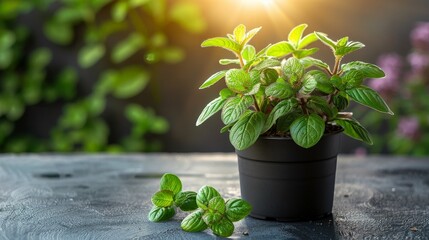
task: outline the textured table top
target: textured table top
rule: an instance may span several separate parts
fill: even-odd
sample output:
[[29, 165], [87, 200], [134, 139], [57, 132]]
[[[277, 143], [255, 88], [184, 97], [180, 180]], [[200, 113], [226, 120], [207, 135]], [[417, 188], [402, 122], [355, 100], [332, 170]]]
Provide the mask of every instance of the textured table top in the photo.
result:
[[[240, 197], [237, 164], [235, 154], [143, 154], [134, 155], [0, 155], [0, 239], [216, 239], [209, 231], [200, 233], [188, 233], [180, 230], [180, 222], [186, 214], [180, 213], [171, 220], [163, 223], [153, 223], [148, 221], [146, 217], [151, 207], [150, 197], [158, 188], [159, 180], [163, 173], [170, 172], [178, 175], [183, 181], [184, 189], [196, 191], [203, 185], [210, 185], [218, 189], [224, 197]], [[231, 238], [256, 239], [429, 239], [429, 159], [417, 159], [382, 157], [377, 156], [360, 158], [339, 155], [333, 215], [323, 220], [305, 222], [291, 223], [258, 220], [249, 217], [235, 224], [236, 230]]]

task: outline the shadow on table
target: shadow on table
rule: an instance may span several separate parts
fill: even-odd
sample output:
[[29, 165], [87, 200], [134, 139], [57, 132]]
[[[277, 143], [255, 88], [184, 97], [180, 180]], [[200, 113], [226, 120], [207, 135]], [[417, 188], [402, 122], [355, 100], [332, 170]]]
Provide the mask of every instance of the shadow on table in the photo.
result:
[[336, 227], [333, 214], [322, 219], [314, 221], [294, 222], [282, 222], [261, 220], [249, 217], [244, 220], [242, 224], [244, 229], [236, 229], [239, 231], [253, 239], [333, 239], [331, 240], [339, 239], [336, 229]]

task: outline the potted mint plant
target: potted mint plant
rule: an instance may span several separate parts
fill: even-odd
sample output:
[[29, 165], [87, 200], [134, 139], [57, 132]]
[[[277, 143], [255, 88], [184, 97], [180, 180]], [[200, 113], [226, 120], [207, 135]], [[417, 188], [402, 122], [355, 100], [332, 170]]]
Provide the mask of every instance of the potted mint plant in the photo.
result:
[[[202, 43], [202, 47], [221, 47], [233, 53], [235, 59], [220, 59], [220, 65], [233, 65], [233, 68], [217, 72], [211, 76], [201, 85], [200, 89], [208, 88], [224, 78], [227, 87], [220, 91], [219, 95], [204, 108], [196, 123], [197, 127], [217, 112], [221, 111], [221, 118], [225, 126], [220, 132], [229, 132], [229, 138], [237, 153], [242, 197], [253, 206], [251, 216], [264, 219], [291, 220], [315, 219], [330, 214], [332, 210], [336, 165], [339, 146], [339, 132], [372, 145], [370, 136], [366, 129], [348, 113], [342, 111], [347, 108], [351, 100], [383, 113], [394, 114], [377, 92], [362, 84], [366, 78], [384, 78], [384, 72], [375, 65], [359, 61], [341, 63], [343, 57], [363, 47], [363, 43], [350, 41], [347, 36], [335, 41], [319, 31], [303, 35], [307, 25], [302, 24], [290, 30], [288, 40], [269, 45], [258, 52], [249, 42], [262, 28], [256, 28], [247, 32], [245, 25], [239, 25], [226, 37], [218, 37], [207, 39]], [[322, 60], [311, 56], [319, 50], [307, 47], [315, 41], [320, 41], [332, 50], [334, 62], [332, 67]]]

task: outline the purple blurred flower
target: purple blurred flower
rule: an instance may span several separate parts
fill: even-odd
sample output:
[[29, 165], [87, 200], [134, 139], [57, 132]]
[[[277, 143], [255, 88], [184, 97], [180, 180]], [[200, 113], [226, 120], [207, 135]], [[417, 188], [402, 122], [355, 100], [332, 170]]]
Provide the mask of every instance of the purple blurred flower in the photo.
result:
[[420, 73], [424, 71], [425, 69], [429, 67], [429, 55], [427, 55], [417, 52], [411, 52], [413, 53], [409, 54], [407, 59], [410, 64], [412, 68], [412, 72], [415, 73]]
[[420, 22], [422, 23], [418, 23], [411, 33], [411, 40], [414, 47], [418, 49], [425, 50], [429, 50], [429, 22]]
[[401, 70], [403, 65], [403, 61], [400, 55], [393, 53], [385, 54], [380, 56], [376, 64], [382, 68], [386, 75], [385, 78], [379, 79], [371, 79], [368, 84], [370, 87], [383, 94], [387, 94], [395, 92], [399, 86], [399, 79], [401, 75]]
[[397, 127], [397, 133], [402, 136], [411, 139], [416, 139], [419, 137], [419, 133], [420, 125], [418, 119], [415, 117], [403, 117], [405, 118], [401, 118]]
[[362, 147], [359, 147], [354, 150], [354, 154], [359, 157], [363, 157], [367, 155], [368, 153], [367, 154], [367, 149]]

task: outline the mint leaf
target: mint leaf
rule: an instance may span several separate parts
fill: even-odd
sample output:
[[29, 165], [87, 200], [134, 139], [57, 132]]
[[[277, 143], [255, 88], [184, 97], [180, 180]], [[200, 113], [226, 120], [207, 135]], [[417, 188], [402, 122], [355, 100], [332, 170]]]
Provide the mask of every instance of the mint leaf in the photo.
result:
[[353, 69], [357, 70], [363, 73], [363, 75], [367, 78], [380, 78], [385, 76], [385, 74], [382, 69], [377, 66], [373, 64], [363, 62], [359, 61], [354, 61], [342, 65], [341, 68], [344, 72], [349, 71]]
[[202, 217], [204, 213], [204, 210], [200, 209], [199, 209], [194, 212], [190, 214], [182, 220], [181, 224], [181, 228], [185, 231], [190, 232], [199, 232], [204, 230], [208, 227], [206, 223], [203, 221]]
[[295, 143], [304, 148], [309, 148], [313, 146], [320, 140], [324, 133], [325, 125], [323, 119], [319, 116], [315, 114], [306, 115], [302, 116], [297, 119], [291, 124], [290, 129], [291, 136]]
[[228, 38], [222, 37], [214, 37], [216, 38], [211, 38], [204, 41], [201, 45], [203, 47], [220, 47], [225, 49], [231, 51], [236, 54], [240, 54], [241, 50], [241, 48], [240, 44], [237, 43]]
[[353, 69], [350, 70], [345, 72], [344, 73], [341, 77], [346, 84], [346, 88], [350, 89], [351, 88], [357, 87], [361, 85], [363, 81], [366, 77], [361, 71]]
[[359, 42], [355, 42], [349, 41], [351, 42], [346, 42], [348, 43], [344, 46], [337, 46], [335, 50], [335, 55], [340, 56], [344, 56], [350, 53], [360, 49], [364, 47], [365, 47], [365, 45]]
[[278, 57], [282, 57], [287, 55], [293, 52], [295, 49], [290, 43], [285, 41], [280, 41], [282, 42], [279, 42], [270, 46], [267, 50], [266, 54], [267, 56]]
[[339, 111], [341, 111], [345, 109], [349, 106], [349, 101], [348, 97], [345, 97], [341, 95], [335, 95], [333, 98], [333, 102], [335, 106], [336, 106]]
[[226, 215], [229, 220], [233, 222], [239, 221], [245, 217], [251, 212], [252, 208], [250, 204], [246, 201], [241, 199], [233, 198], [234, 199], [229, 199], [226, 203]]
[[328, 35], [320, 32], [315, 32], [315, 34], [320, 41], [331, 48], [334, 52], [336, 48], [336, 42], [331, 39], [328, 37], [326, 36]]
[[289, 131], [290, 127], [290, 126], [294, 120], [298, 118], [303, 114], [301, 114], [297, 112], [290, 112], [290, 113], [279, 118], [276, 123], [276, 130], [280, 132], [285, 132]]
[[300, 61], [300, 60], [294, 57], [292, 57], [287, 59], [287, 60], [282, 62], [282, 71], [284, 75], [289, 81], [292, 84], [301, 79], [304, 74], [304, 67]]
[[312, 66], [315, 66], [324, 70], [328, 70], [329, 69], [329, 65], [322, 61], [318, 59], [316, 59], [312, 57], [303, 57], [305, 58], [301, 58], [300, 61], [304, 66], [306, 68], [308, 68]]
[[207, 210], [208, 208], [209, 202], [212, 198], [219, 197], [221, 196], [216, 189], [210, 186], [204, 186], [198, 191], [197, 195], [196, 200], [198, 207], [199, 207], [204, 210]]
[[215, 235], [223, 237], [228, 237], [232, 235], [234, 231], [234, 226], [232, 222], [228, 219], [227, 218], [223, 218], [222, 220], [210, 226], [210, 228], [213, 232]]
[[174, 195], [172, 191], [168, 190], [162, 190], [157, 192], [152, 196], [151, 200], [154, 205], [158, 207], [168, 207], [173, 205], [174, 201]]
[[306, 74], [311, 74], [317, 82], [316, 88], [321, 91], [328, 94], [333, 93], [335, 89], [334, 88], [327, 74], [322, 71], [318, 70], [313, 70], [309, 72]]
[[219, 96], [223, 99], [227, 99], [234, 96], [236, 94], [230, 90], [231, 89], [225, 88], [223, 89], [219, 92]]
[[221, 117], [222, 120], [225, 125], [227, 125], [234, 122], [238, 120], [243, 113], [253, 104], [253, 98], [250, 96], [237, 96], [228, 99], [222, 110]]
[[220, 197], [215, 197], [209, 200], [208, 206], [209, 210], [218, 212], [222, 214], [225, 213], [226, 205], [225, 207], [225, 202], [223, 198], [219, 196]]
[[301, 49], [314, 42], [318, 39], [315, 33], [311, 33], [302, 38], [302, 40], [300, 41], [298, 46], [297, 49]]
[[295, 57], [299, 59], [309, 56], [315, 53], [320, 49], [316, 48], [311, 48], [309, 49], [303, 49], [295, 50], [293, 54], [294, 56]]
[[246, 33], [245, 38], [241, 44], [244, 45], [248, 43], [256, 34], [260, 31], [261, 27], [257, 27], [259, 28], [255, 28], [251, 30]]
[[338, 113], [337, 107], [329, 105], [326, 99], [318, 96], [313, 96], [308, 99], [308, 106], [316, 112], [320, 114], [323, 114], [327, 116], [328, 118], [328, 120], [330, 120], [336, 117]]
[[343, 128], [345, 134], [353, 138], [367, 143], [371, 145], [373, 144], [369, 132], [362, 126], [360, 124], [357, 120], [353, 119], [336, 119], [335, 122], [337, 124]]
[[148, 215], [148, 219], [153, 222], [155, 222], [164, 221], [169, 219], [175, 215], [175, 211], [174, 207], [160, 207], [154, 206], [151, 210]]
[[247, 148], [255, 142], [258, 138], [261, 132], [264, 125], [264, 114], [261, 112], [256, 112], [250, 111], [244, 114], [243, 114], [241, 118], [237, 121], [231, 129], [229, 136], [230, 141], [234, 147], [238, 150], [242, 150]]
[[224, 70], [216, 73], [209, 77], [199, 88], [199, 89], [203, 89], [209, 87], [213, 85], [223, 78], [225, 76], [226, 72], [226, 70]]
[[245, 71], [241, 69], [231, 69], [227, 71], [225, 76], [226, 82], [227, 87], [231, 90], [237, 93], [241, 93], [241, 94], [249, 92], [257, 83], [256, 81], [252, 80], [249, 74]]
[[253, 69], [256, 70], [262, 70], [271, 67], [275, 67], [280, 66], [281, 62], [279, 60], [271, 58], [268, 58], [264, 60], [256, 65]]
[[196, 203], [196, 197], [197, 193], [192, 191], [188, 191], [184, 192], [179, 192], [179, 193], [175, 195], [175, 200], [174, 200], [177, 207], [178, 207], [183, 211], [191, 211], [197, 209], [198, 207]]
[[253, 60], [255, 58], [256, 52], [255, 48], [251, 45], [246, 45], [242, 51], [242, 56], [247, 62]]
[[290, 32], [288, 36], [288, 41], [291, 43], [297, 48], [300, 41], [302, 37], [302, 35], [304, 31], [307, 27], [309, 25], [305, 24], [301, 24], [293, 28]]
[[302, 79], [303, 84], [299, 92], [300, 93], [304, 95], [308, 95], [312, 93], [316, 87], [317, 86], [317, 82], [314, 76], [311, 72], [307, 72], [309, 73], [305, 74], [303, 80]]
[[240, 65], [240, 63], [239, 59], [220, 59], [219, 62], [219, 64], [223, 65], [236, 64]]
[[295, 93], [294, 89], [289, 84], [281, 82], [275, 82], [270, 85], [265, 89], [265, 93], [267, 96], [271, 96], [276, 98], [283, 99], [292, 97]]
[[105, 52], [105, 47], [101, 44], [91, 44], [86, 46], [85, 46], [81, 49], [80, 50], [78, 54], [78, 62], [80, 66], [84, 68], [88, 68], [95, 64], [97, 62], [104, 56]]
[[367, 87], [362, 86], [360, 87], [355, 88], [347, 90], [346, 91], [347, 95], [355, 101], [361, 104], [371, 108], [378, 111], [392, 115], [394, 114], [385, 102], [377, 92]]
[[284, 100], [280, 102], [273, 108], [268, 117], [266, 121], [263, 130], [260, 132], [263, 133], [269, 130], [276, 122], [280, 117], [284, 116], [290, 112], [293, 108], [296, 103], [296, 101], [292, 101], [291, 99], [287, 100]]
[[276, 82], [276, 81], [279, 77], [279, 76], [276, 70], [272, 69], [266, 69], [262, 72], [261, 77], [261, 83], [264, 85], [268, 85], [272, 83]]
[[209, 226], [218, 222], [223, 218], [223, 215], [221, 213], [217, 212], [205, 212], [205, 213], [202, 218], [205, 223]]
[[246, 32], [246, 28], [245, 25], [241, 24], [239, 25], [233, 30], [233, 34], [235, 39], [237, 43], [242, 44], [243, 40], [244, 42]]
[[217, 112], [221, 110], [224, 105], [226, 101], [226, 99], [221, 98], [223, 97], [218, 97], [210, 102], [203, 110], [199, 116], [196, 123], [196, 127], [200, 125]]
[[182, 189], [182, 184], [179, 178], [175, 175], [168, 173], [167, 173], [163, 175], [160, 181], [160, 189], [163, 190], [168, 190], [172, 192], [174, 194], [172, 195], [179, 193]]

